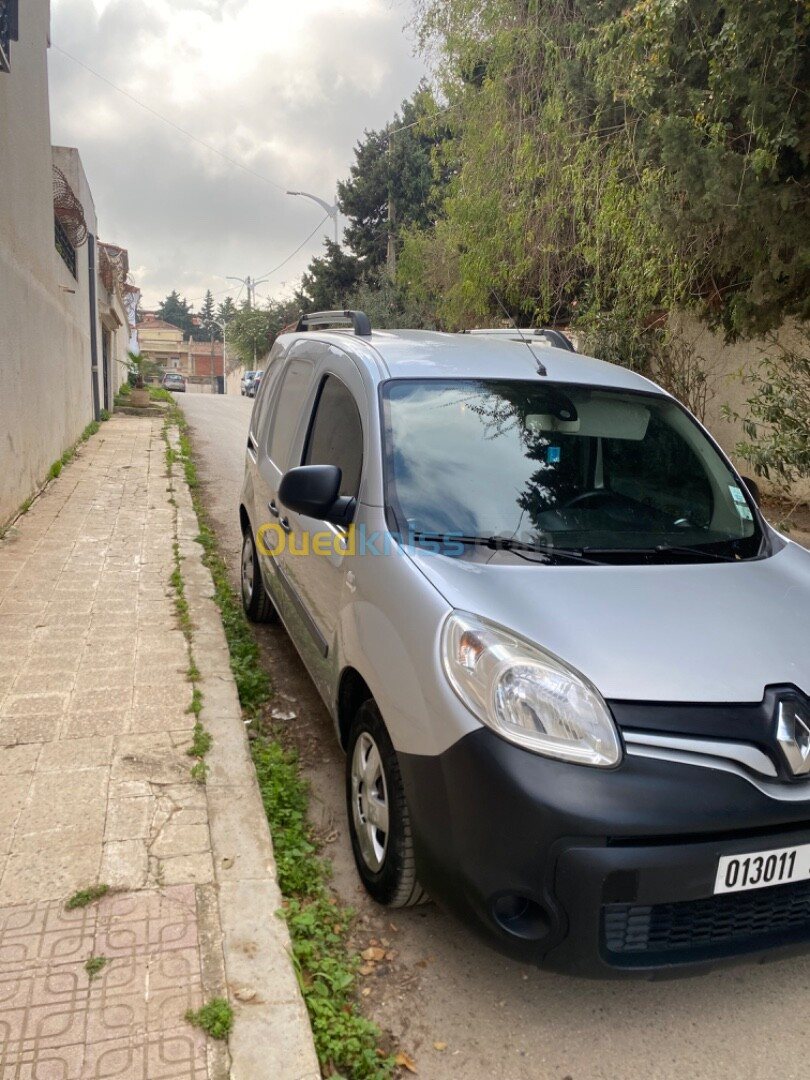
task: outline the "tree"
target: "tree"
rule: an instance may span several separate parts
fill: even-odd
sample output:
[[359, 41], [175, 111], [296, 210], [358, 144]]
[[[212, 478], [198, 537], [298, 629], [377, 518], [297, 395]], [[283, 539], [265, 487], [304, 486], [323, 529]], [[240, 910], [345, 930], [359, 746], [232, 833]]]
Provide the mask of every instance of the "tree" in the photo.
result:
[[197, 341], [205, 338], [199, 327], [195, 327], [191, 307], [184, 298], [180, 297], [175, 289], [158, 305], [158, 317], [167, 322], [183, 330], [184, 334], [193, 336]]
[[217, 311], [217, 317], [220, 322], [227, 325], [230, 321], [237, 313], [237, 308], [231, 296], [227, 296], [221, 303]]
[[302, 278], [301, 284], [295, 295], [295, 300], [302, 310], [333, 310], [348, 307], [348, 299], [359, 285], [362, 276], [360, 259], [346, 252], [327, 238], [324, 242], [326, 255], [312, 260]]
[[227, 337], [228, 349], [236, 352], [247, 369], [255, 369], [262, 363], [275, 338], [285, 326], [297, 319], [298, 309], [294, 301], [271, 301], [266, 308], [243, 308], [228, 322]]
[[[804, 107], [810, 88], [810, 8], [798, 0], [731, 0], [719, 6], [709, 0], [602, 0], [418, 0], [418, 20], [423, 43], [438, 45], [442, 58], [439, 70], [456, 139], [449, 141], [451, 182], [442, 218], [412, 260], [411, 272], [423, 288], [433, 288], [444, 317], [456, 323], [491, 315], [493, 286], [511, 309], [537, 320], [614, 311], [637, 322], [659, 309], [692, 305], [730, 336], [756, 334], [779, 324], [787, 313], [810, 318], [810, 111]], [[455, 271], [451, 286], [440, 292], [429, 274], [450, 267]]]
[[[386, 263], [389, 223], [395, 235], [401, 229], [410, 227], [429, 228], [438, 216], [443, 175], [434, 168], [434, 152], [447, 136], [446, 127], [436, 125], [432, 118], [439, 110], [430, 90], [423, 83], [409, 100], [403, 101], [401, 114], [396, 114], [385, 130], [367, 132], [355, 149], [355, 163], [350, 167], [350, 180], [338, 184], [338, 201], [341, 212], [350, 220], [343, 233], [352, 250], [361, 260], [365, 273], [384, 268]], [[395, 221], [388, 223], [389, 199], [395, 210]]]
[[210, 289], [206, 293], [200, 311], [199, 319], [206, 336], [208, 340], [222, 341], [222, 333], [216, 319], [213, 296]]

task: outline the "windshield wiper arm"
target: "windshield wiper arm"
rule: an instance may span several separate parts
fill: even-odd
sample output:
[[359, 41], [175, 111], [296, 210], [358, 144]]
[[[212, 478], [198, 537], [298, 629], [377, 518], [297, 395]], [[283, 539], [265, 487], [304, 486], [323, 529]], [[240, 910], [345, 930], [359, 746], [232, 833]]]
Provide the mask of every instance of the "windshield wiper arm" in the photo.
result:
[[524, 541], [502, 536], [471, 536], [458, 534], [451, 532], [444, 533], [432, 532], [417, 532], [412, 535], [415, 540], [422, 541], [442, 542], [446, 544], [459, 543], [466, 546], [480, 547], [495, 551], [504, 550], [516, 553], [529, 552], [545, 555], [551, 559], [557, 558], [568, 559], [578, 563], [589, 565], [600, 565], [601, 561], [587, 557], [582, 549], [574, 548], [562, 548], [544, 544]]
[[625, 548], [605, 548], [585, 547], [581, 550], [587, 554], [603, 556], [618, 555], [626, 556], [631, 555], [653, 555], [680, 554], [701, 557], [712, 560], [727, 562], [733, 562], [740, 561], [740, 556], [736, 554], [731, 555], [706, 551], [698, 547], [692, 547], [684, 545], [676, 545], [660, 544], [653, 547]]

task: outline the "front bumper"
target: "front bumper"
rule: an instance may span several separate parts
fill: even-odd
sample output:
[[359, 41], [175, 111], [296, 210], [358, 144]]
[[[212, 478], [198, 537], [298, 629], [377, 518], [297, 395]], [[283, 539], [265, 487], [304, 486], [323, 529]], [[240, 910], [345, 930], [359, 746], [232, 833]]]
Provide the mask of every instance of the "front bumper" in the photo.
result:
[[769, 957], [810, 947], [810, 881], [713, 896], [719, 857], [810, 843], [810, 786], [807, 801], [784, 802], [771, 798], [738, 776], [692, 765], [627, 756], [616, 770], [601, 770], [551, 761], [509, 744], [485, 728], [468, 735], [438, 757], [400, 754], [400, 765], [409, 806], [420, 878], [426, 890], [499, 950], [523, 961], [587, 976], [618, 977], [631, 974], [687, 973], [741, 956]]

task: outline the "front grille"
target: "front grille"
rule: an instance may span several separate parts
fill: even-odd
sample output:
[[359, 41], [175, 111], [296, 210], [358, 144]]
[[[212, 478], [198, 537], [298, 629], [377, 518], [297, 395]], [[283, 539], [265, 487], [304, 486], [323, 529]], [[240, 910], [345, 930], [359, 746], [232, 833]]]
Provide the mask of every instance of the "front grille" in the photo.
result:
[[721, 955], [810, 938], [810, 882], [804, 881], [770, 888], [720, 895], [698, 900], [653, 905], [611, 904], [603, 906], [603, 943], [608, 953], [636, 962], [644, 962], [644, 956], [689, 952], [694, 954]]

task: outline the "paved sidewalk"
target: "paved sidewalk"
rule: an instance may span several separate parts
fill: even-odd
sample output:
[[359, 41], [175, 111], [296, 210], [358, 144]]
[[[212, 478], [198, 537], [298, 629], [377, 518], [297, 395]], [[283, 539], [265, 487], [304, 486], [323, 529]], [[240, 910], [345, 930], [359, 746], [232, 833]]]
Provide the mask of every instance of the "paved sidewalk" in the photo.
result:
[[[85, 446], [0, 543], [0, 1080], [82, 1080], [105, 1077], [137, 1080], [313, 1080], [320, 1076], [304, 1007], [290, 962], [287, 928], [274, 914], [280, 905], [270, 840], [255, 780], [210, 577], [200, 560], [196, 521], [184, 481], [168, 478], [161, 420], [114, 416]], [[170, 580], [177, 540], [193, 629], [192, 648], [204, 701], [201, 720], [214, 737], [205, 786], [191, 779], [188, 751], [194, 722], [187, 642], [178, 622]], [[236, 1014], [229, 1045], [213, 1041], [184, 1021], [185, 1012], [216, 996], [229, 998]], [[75, 891], [97, 883], [109, 884], [111, 893], [88, 907], [67, 911], [64, 903]], [[84, 967], [90, 956], [106, 958], [106, 965], [92, 980]]]

